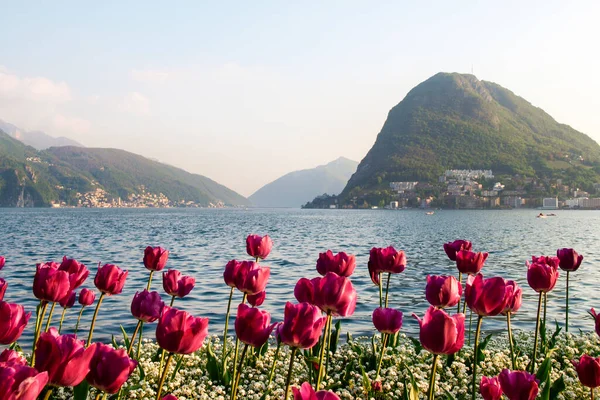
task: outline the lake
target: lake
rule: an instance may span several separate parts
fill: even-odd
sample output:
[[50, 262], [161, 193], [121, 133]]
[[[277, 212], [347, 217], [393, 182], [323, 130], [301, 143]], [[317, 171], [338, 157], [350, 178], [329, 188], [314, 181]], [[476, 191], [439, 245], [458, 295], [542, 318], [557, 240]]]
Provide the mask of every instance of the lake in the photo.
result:
[[[6, 265], [0, 275], [10, 283], [4, 300], [24, 304], [29, 311], [34, 311], [37, 304], [31, 289], [36, 263], [54, 260], [59, 262], [64, 254], [86, 264], [92, 273], [83, 287], [93, 288], [93, 280], [98, 262], [116, 264], [130, 272], [123, 293], [106, 299], [100, 311], [94, 339], [108, 341], [111, 334], [119, 335], [119, 323], [132, 332], [136, 322], [131, 316], [129, 306], [134, 293], [145, 288], [148, 272], [141, 263], [146, 245], [161, 246], [171, 250], [168, 265], [196, 278], [196, 287], [186, 299], [177, 299], [175, 304], [197, 316], [210, 317], [210, 334], [222, 334], [229, 289], [223, 282], [222, 275], [225, 264], [231, 259], [249, 259], [245, 251], [245, 238], [249, 233], [269, 234], [275, 243], [272, 253], [262, 264], [272, 268], [264, 308], [272, 312], [274, 321], [281, 321], [285, 302], [294, 301], [293, 288], [299, 278], [317, 276], [315, 265], [319, 253], [329, 249], [356, 254], [358, 267], [351, 279], [358, 292], [358, 303], [355, 315], [344, 320], [344, 329], [356, 334], [372, 334], [371, 312], [378, 304], [378, 288], [371, 283], [367, 270], [367, 262], [370, 248], [392, 245], [407, 252], [407, 271], [392, 278], [390, 305], [404, 312], [403, 331], [413, 335], [418, 334], [418, 325], [410, 313], [423, 314], [427, 306], [424, 294], [426, 274], [457, 274], [454, 263], [448, 260], [442, 248], [443, 243], [459, 238], [472, 240], [474, 250], [491, 253], [482, 272], [486, 277], [498, 275], [518, 281], [523, 288], [523, 307], [513, 318], [515, 329], [533, 329], [538, 296], [527, 286], [525, 261], [533, 255], [555, 255], [557, 248], [572, 247], [585, 256], [581, 269], [571, 274], [570, 331], [594, 329], [594, 323], [586, 312], [592, 307], [600, 307], [598, 276], [600, 269], [600, 211], [555, 211], [557, 217], [537, 219], [538, 210], [483, 210], [463, 211], [441, 210], [430, 216], [419, 210], [388, 211], [384, 210], [215, 209], [0, 209], [0, 253], [6, 257]], [[561, 272], [561, 278], [549, 296], [548, 318], [564, 321], [565, 274]], [[502, 329], [505, 323], [501, 317], [485, 319], [483, 331]], [[65, 332], [72, 332], [79, 308], [78, 304], [66, 315]], [[21, 344], [29, 347], [32, 335], [33, 315]], [[84, 312], [83, 329], [87, 331], [93, 310], [92, 306]], [[161, 276], [156, 274], [152, 288], [163, 293]], [[53, 320], [58, 322], [60, 309]], [[238, 293], [233, 309], [241, 297]]]

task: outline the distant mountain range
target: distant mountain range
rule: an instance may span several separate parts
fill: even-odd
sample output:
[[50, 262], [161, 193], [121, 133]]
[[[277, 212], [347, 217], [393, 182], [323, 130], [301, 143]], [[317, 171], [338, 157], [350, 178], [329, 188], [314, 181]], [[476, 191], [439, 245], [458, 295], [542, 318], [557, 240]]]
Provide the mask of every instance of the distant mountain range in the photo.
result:
[[43, 150], [51, 147], [60, 146], [71, 146], [84, 147], [84, 146], [75, 141], [65, 137], [53, 137], [41, 131], [27, 131], [0, 119], [0, 129], [12, 137], [38, 150]]
[[343, 157], [341, 157], [336, 160], [324, 165], [319, 166], [315, 168], [302, 170], [291, 172], [262, 187], [248, 198], [254, 206], [263, 207], [299, 207], [308, 201], [312, 200], [315, 196], [325, 194], [339, 194], [342, 190], [350, 177], [356, 170], [358, 163]]

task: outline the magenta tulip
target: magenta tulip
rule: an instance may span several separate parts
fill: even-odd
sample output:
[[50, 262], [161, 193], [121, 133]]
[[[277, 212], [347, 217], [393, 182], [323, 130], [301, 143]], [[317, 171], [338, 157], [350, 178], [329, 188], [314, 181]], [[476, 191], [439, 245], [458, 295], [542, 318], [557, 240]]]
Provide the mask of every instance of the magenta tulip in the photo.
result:
[[577, 371], [578, 377], [582, 385], [591, 388], [595, 388], [600, 386], [600, 358], [595, 358], [585, 354], [580, 357], [579, 361], [573, 360], [572, 363]]
[[75, 335], [59, 335], [55, 328], [50, 328], [50, 330], [41, 334], [38, 340], [35, 350], [35, 368], [40, 372], [44, 371], [48, 372], [49, 384], [56, 386], [68, 387], [72, 387], [76, 386], [84, 380], [90, 369], [90, 364], [94, 351], [94, 347], [85, 348], [85, 342], [82, 340], [77, 340]]
[[265, 259], [269, 254], [272, 248], [273, 244], [271, 238], [267, 235], [262, 237], [258, 235], [253, 234], [246, 237], [246, 246], [247, 254], [254, 258], [259, 259]]
[[600, 314], [598, 314], [596, 313], [594, 308], [591, 308], [590, 313], [593, 317], [595, 321], [595, 330], [598, 336], [599, 335], [600, 337]]
[[470, 275], [466, 283], [465, 296], [465, 300], [468, 306], [472, 311], [480, 316], [495, 316], [500, 314], [505, 308], [508, 301], [506, 297], [506, 281], [500, 277], [494, 277], [485, 279], [481, 273], [474, 276]]
[[33, 293], [37, 299], [49, 302], [58, 302], [70, 292], [70, 284], [68, 272], [58, 270], [59, 265], [53, 262], [49, 262], [50, 263], [37, 264], [33, 285]]
[[89, 306], [94, 303], [96, 295], [95, 294], [92, 290], [85, 288], [80, 291], [80, 292], [78, 301], [80, 305], [85, 306]]
[[470, 241], [462, 240], [454, 240], [456, 241], [445, 243], [443, 246], [444, 250], [451, 261], [457, 261], [457, 252], [463, 250], [470, 251], [472, 247], [472, 243]]
[[178, 400], [177, 397], [171, 394], [169, 394], [165, 396], [161, 399], [164, 400]]
[[282, 342], [293, 348], [307, 349], [311, 348], [317, 344], [321, 335], [326, 322], [326, 318], [322, 316], [319, 308], [308, 303], [293, 304], [287, 301], [284, 312], [284, 322], [277, 327], [277, 334]]
[[9, 349], [5, 349], [1, 354], [0, 352], [0, 365], [4, 363], [5, 364], [23, 365], [27, 365], [27, 360], [17, 352], [14, 350]]
[[72, 308], [75, 302], [77, 296], [75, 291], [71, 291], [69, 294], [59, 301], [60, 306], [64, 308]]
[[134, 317], [140, 321], [147, 322], [154, 322], [159, 318], [164, 305], [164, 304], [159, 293], [155, 291], [151, 292], [145, 289], [141, 292], [136, 292], [131, 304], [131, 312]]
[[460, 350], [464, 344], [464, 333], [465, 329], [464, 324], [465, 318], [464, 314], [457, 314], [450, 316], [444, 311], [431, 306], [427, 310], [422, 320], [417, 315], [413, 313], [413, 317], [418, 320], [420, 327], [420, 341], [423, 347], [434, 354], [453, 354]]
[[306, 278], [300, 278], [297, 282], [294, 289], [294, 295], [296, 298], [299, 303], [305, 302], [316, 306], [315, 291], [318, 290], [319, 284], [322, 278], [320, 277], [310, 279]]
[[557, 257], [559, 260], [559, 266], [562, 270], [567, 271], [576, 271], [580, 266], [584, 256], [578, 254], [574, 249], [570, 248], [563, 248], [557, 250]]
[[122, 386], [128, 379], [137, 366], [137, 361], [130, 359], [125, 349], [115, 349], [111, 346], [100, 343], [95, 343], [89, 347], [93, 350], [93, 355], [91, 359], [89, 372], [86, 379], [89, 384], [99, 390], [109, 394], [114, 394], [118, 392]]
[[482, 376], [480, 383], [480, 393], [484, 400], [500, 400], [502, 397], [502, 391], [498, 377], [490, 377]]
[[262, 291], [258, 293], [253, 295], [248, 295], [247, 298], [248, 302], [254, 307], [258, 307], [262, 305], [264, 302], [266, 298], [266, 291]]
[[268, 339], [276, 324], [270, 324], [271, 318], [270, 314], [266, 311], [259, 310], [258, 308], [252, 308], [245, 304], [240, 304], [238, 307], [237, 316], [235, 322], [235, 328], [236, 334], [240, 341], [256, 348], [261, 348]]
[[477, 253], [466, 250], [461, 250], [456, 253], [456, 262], [457, 268], [460, 273], [474, 275], [480, 272], [489, 254], [480, 252]]
[[372, 321], [375, 327], [380, 333], [391, 334], [395, 334], [401, 329], [403, 320], [403, 314], [399, 311], [392, 308], [381, 308], [381, 307], [374, 310], [372, 317]]
[[236, 279], [237, 275], [242, 263], [236, 260], [231, 260], [226, 264], [223, 276], [225, 283], [230, 287], [236, 287]]
[[270, 274], [270, 269], [267, 267], [261, 267], [256, 262], [248, 261], [244, 261], [240, 263], [235, 280], [237, 289], [248, 295], [253, 295], [265, 290]]
[[425, 291], [426, 295], [426, 298], [430, 304], [439, 308], [451, 307], [457, 305], [462, 295], [462, 286], [454, 276], [443, 276], [427, 275], [427, 282]]
[[498, 378], [503, 392], [509, 400], [533, 400], [537, 397], [538, 391], [538, 382], [535, 376], [525, 371], [512, 371], [505, 369], [499, 374]]
[[153, 247], [149, 246], [145, 249], [144, 254], [143, 261], [145, 268], [151, 271], [160, 271], [164, 269], [166, 265], [169, 255], [169, 251], [160, 247]]
[[396, 274], [404, 271], [406, 266], [406, 257], [404, 251], [397, 251], [391, 246], [384, 248], [372, 248], [370, 251], [370, 255], [368, 263], [368, 266], [372, 281], [377, 285], [379, 285], [379, 278], [377, 274], [385, 272]]
[[516, 282], [512, 280], [508, 280], [506, 283], [506, 287], [505, 296], [507, 301], [504, 309], [501, 313], [505, 316], [508, 312], [513, 313], [517, 312], [520, 308], [522, 303], [522, 289]]
[[45, 371], [40, 373], [35, 369], [27, 366], [16, 364], [0, 364], [0, 399], [5, 400], [36, 400], [48, 382], [48, 375]]
[[0, 278], [0, 301], [3, 301], [6, 290], [7, 290], [8, 284], [4, 279]]
[[322, 390], [315, 393], [315, 391], [312, 387], [310, 383], [304, 382], [300, 388], [294, 387], [292, 388], [293, 396], [293, 400], [341, 400], [334, 392]]
[[0, 345], [8, 345], [13, 343], [20, 337], [28, 322], [31, 316], [31, 313], [25, 313], [23, 306], [16, 304], [11, 304], [0, 300]]
[[1, 256], [0, 257], [0, 271], [5, 265], [5, 257]]
[[156, 332], [157, 342], [161, 348], [171, 353], [184, 354], [190, 354], [198, 350], [202, 345], [204, 340], [208, 334], [208, 328], [209, 318], [194, 317], [188, 313], [171, 307], [165, 306], [162, 314], [158, 320]]
[[547, 257], [543, 256], [539, 257], [532, 256], [532, 262], [525, 262], [528, 268], [527, 275], [527, 279], [530, 286], [533, 289], [537, 292], [542, 292], [547, 293], [553, 289], [559, 276], [558, 265], [559, 267], [559, 261], [557, 257]]
[[163, 290], [171, 296], [182, 298], [188, 295], [195, 286], [195, 278], [188, 276], [182, 276], [180, 271], [171, 269], [170, 268], [167, 272], [163, 272]]
[[90, 272], [84, 264], [80, 263], [74, 259], [68, 259], [65, 255], [58, 269], [66, 272], [69, 274], [70, 290], [74, 290], [81, 286], [85, 281], [89, 275]]
[[302, 277], [297, 283], [294, 292], [296, 297], [299, 302], [306, 302], [316, 305], [324, 312], [337, 316], [341, 316], [345, 317], [353, 314], [356, 308], [357, 294], [351, 282], [348, 278], [340, 276], [330, 271], [323, 277], [314, 278], [310, 280]]
[[109, 296], [121, 293], [125, 283], [129, 271], [122, 271], [118, 266], [111, 264], [106, 264], [99, 268], [95, 277], [94, 282], [95, 286], [103, 293]]
[[339, 252], [335, 256], [331, 250], [328, 250], [324, 253], [320, 253], [317, 261], [316, 268], [319, 274], [323, 276], [330, 272], [335, 273], [340, 276], [347, 277], [351, 276], [355, 269], [356, 265], [356, 260], [354, 255], [349, 255], [344, 252]]

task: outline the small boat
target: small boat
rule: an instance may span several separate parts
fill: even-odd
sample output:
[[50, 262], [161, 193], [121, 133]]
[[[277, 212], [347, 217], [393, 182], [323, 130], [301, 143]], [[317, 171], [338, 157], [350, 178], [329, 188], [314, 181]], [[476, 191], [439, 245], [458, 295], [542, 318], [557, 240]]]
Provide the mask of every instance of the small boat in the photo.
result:
[[547, 218], [547, 216], [542, 213], [541, 213], [537, 215], [537, 218]]
[[428, 211], [430, 212], [426, 212], [426, 215], [434, 215], [434, 211]]

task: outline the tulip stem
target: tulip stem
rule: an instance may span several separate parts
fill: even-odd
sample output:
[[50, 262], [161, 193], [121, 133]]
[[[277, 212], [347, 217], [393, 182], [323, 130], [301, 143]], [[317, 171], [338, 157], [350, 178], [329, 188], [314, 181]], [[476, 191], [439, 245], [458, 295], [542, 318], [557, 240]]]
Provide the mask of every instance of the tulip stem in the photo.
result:
[[100, 392], [96, 395], [95, 400], [101, 400], [101, 399], [103, 395], [103, 394], [104, 393]]
[[327, 345], [326, 350], [326, 359], [325, 363], [324, 376], [327, 376], [328, 367], [329, 365], [330, 353], [330, 349], [332, 330], [332, 318], [330, 318], [329, 321], [329, 333], [328, 338], [326, 344]]
[[[470, 308], [469, 324], [469, 328], [468, 343], [470, 346], [471, 342], [472, 324], [472, 320], [473, 312]], [[465, 303], [466, 305], [466, 302]]]
[[56, 304], [56, 302], [53, 302], [51, 307], [48, 319], [46, 324], [45, 331], [46, 332], [49, 330], [53, 315]]
[[237, 396], [237, 393], [243, 365], [244, 359], [246, 355], [249, 345], [245, 344], [244, 348], [241, 355], [238, 369], [237, 374], [236, 378], [235, 376], [235, 382], [232, 391], [231, 399], [236, 400]]
[[274, 375], [276, 364], [280, 350], [281, 346], [281, 341], [278, 341], [278, 342], [271, 369], [269, 377], [269, 380], [267, 386], [267, 390], [272, 382]]
[[44, 399], [45, 400], [49, 400], [53, 390], [52, 387], [49, 387], [45, 394]]
[[[569, 328], [569, 272], [571, 271], [567, 271], [566, 278], [566, 307], [565, 328], [565, 332], [568, 333]], [[593, 397], [593, 388], [592, 390], [592, 399]]]
[[325, 332], [323, 334], [323, 340], [320, 351], [319, 362], [319, 367], [316, 386], [315, 387], [315, 391], [319, 391], [321, 382], [323, 377], [323, 362], [325, 351], [326, 344], [328, 341], [328, 337], [330, 330], [330, 323], [332, 317], [330, 311], [327, 314], [327, 319], [325, 328]]
[[516, 366], [516, 362], [514, 352], [514, 347], [512, 331], [511, 326], [511, 312], [509, 311], [506, 316], [507, 318], [507, 324], [509, 343], [510, 347], [511, 357], [512, 370], [515, 371], [517, 370]]
[[472, 399], [475, 400], [476, 398], [476, 375], [478, 360], [477, 361], [478, 356], [478, 352], [479, 340], [480, 333], [483, 316], [479, 315], [478, 318], [476, 331], [475, 336], [474, 348], [473, 361], [473, 365], [472, 388]]
[[[237, 371], [237, 362], [238, 356], [240, 339], [236, 337], [236, 341], [234, 354], [233, 365], [233, 375], [235, 378]], [[241, 304], [245, 304], [247, 298], [247, 294], [245, 293], [244, 292], [243, 297]], [[237, 314], [236, 317], [237, 319]]]
[[381, 308], [383, 308], [383, 297], [382, 278], [382, 274], [380, 271], [378, 274], [379, 298], [379, 303]]
[[547, 331], [546, 319], [547, 309], [547, 292], [544, 292], [544, 310], [543, 317], [544, 327], [546, 330]]
[[382, 333], [382, 348], [380, 353], [380, 357], [377, 369], [376, 374], [375, 380], [377, 380], [379, 376], [385, 351], [386, 345], [390, 335], [388, 334]]
[[100, 307], [102, 302], [105, 295], [103, 291], [100, 296], [96, 307], [93, 316], [91, 324], [87, 342], [86, 347], [89, 347], [91, 343], [96, 320], [98, 313]]
[[591, 396], [590, 399], [593, 400], [594, 400], [594, 388], [590, 388], [590, 392]]
[[47, 308], [48, 303], [46, 302], [45, 301], [41, 309], [41, 315], [40, 319], [39, 324], [34, 335], [34, 339], [32, 351], [32, 355], [30, 363], [30, 366], [34, 366], [35, 360], [35, 354], [36, 346], [40, 333], [44, 318]]
[[169, 366], [171, 361], [173, 357], [173, 353], [169, 353], [159, 384], [158, 389], [156, 400], [160, 400], [161, 398], [162, 388], [165, 381]]
[[225, 323], [225, 327], [223, 337], [222, 359], [223, 371], [225, 371], [226, 367], [225, 363], [226, 357], [227, 342], [228, 330], [230, 316], [231, 304], [234, 292], [235, 287], [231, 287], [230, 292], [226, 315]]
[[391, 275], [393, 274], [389, 273], [388, 274], [386, 286], [385, 303], [385, 308], [389, 307], [388, 306], [388, 302], [389, 290]]
[[66, 313], [67, 309], [66, 306], [63, 310], [60, 321], [59, 326], [58, 332], [59, 334], [61, 333], [64, 320]]
[[463, 302], [463, 308], [462, 313], [466, 315], [466, 305], [467, 307], [466, 296], [465, 299]]
[[129, 346], [127, 350], [128, 357], [130, 355], [139, 329], [142, 323], [141, 319], [140, 321], [139, 319], [138, 322], [131, 337]]
[[136, 356], [136, 360], [139, 360], [141, 348], [143, 333], [144, 322], [142, 321], [141, 320], [140, 329], [140, 333], [137, 347]]
[[297, 348], [293, 347], [291, 351], [290, 363], [286, 380], [286, 385], [284, 397], [284, 400], [288, 399], [291, 380], [293, 370], [293, 366], [294, 360], [296, 354]]
[[430, 379], [428, 393], [428, 400], [432, 400], [434, 399], [435, 389], [435, 383], [436, 373], [437, 363], [439, 355], [438, 354], [434, 354], [432, 364], [431, 374]]
[[78, 330], [79, 326], [83, 311], [84, 311], [85, 306], [82, 305], [81, 309], [78, 316], [77, 322], [75, 328], [75, 335], [77, 335]]
[[168, 307], [173, 307], [173, 306], [176, 296], [172, 296], [170, 303], [170, 306]]
[[539, 331], [540, 319], [542, 300], [543, 292], [539, 292], [538, 306], [536, 324], [535, 337], [534, 342], [533, 355], [531, 361], [531, 373], [533, 373], [535, 369], [536, 358], [537, 354], [537, 350]]
[[151, 270], [150, 273], [147, 286], [147, 290], [150, 291], [153, 275], [155, 271], [153, 270]]
[[[463, 287], [462, 286], [462, 272], [459, 272], [458, 279], [459, 286]], [[460, 296], [458, 301], [457, 308], [457, 313], [460, 313], [461, 298]]]

